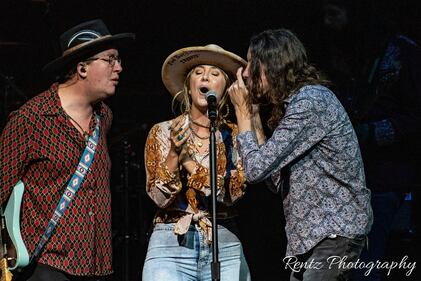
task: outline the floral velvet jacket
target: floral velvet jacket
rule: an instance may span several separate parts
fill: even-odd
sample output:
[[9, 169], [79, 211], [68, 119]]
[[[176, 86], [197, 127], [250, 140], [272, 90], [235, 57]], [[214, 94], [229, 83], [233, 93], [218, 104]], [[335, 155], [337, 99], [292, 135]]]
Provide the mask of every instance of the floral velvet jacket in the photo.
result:
[[[194, 136], [192, 133], [185, 144], [190, 156], [196, 163], [195, 172], [190, 175], [181, 165], [178, 171], [174, 172], [169, 171], [165, 163], [171, 145], [169, 128], [173, 120], [169, 120], [154, 125], [150, 131], [145, 146], [146, 186], [147, 193], [159, 208], [155, 218], [155, 223], [176, 223], [175, 233], [180, 235], [186, 233], [191, 223], [197, 223], [210, 242], [211, 238], [211, 224], [208, 209], [211, 203], [211, 192], [209, 170], [209, 151], [200, 154], [197, 149]], [[245, 187], [245, 178], [240, 158], [238, 157], [236, 139], [238, 132], [236, 125], [230, 123], [222, 122], [216, 132], [217, 164], [217, 199], [218, 203], [217, 216], [221, 218], [227, 218], [234, 215], [233, 204], [244, 195]], [[188, 119], [186, 115], [186, 123]]]

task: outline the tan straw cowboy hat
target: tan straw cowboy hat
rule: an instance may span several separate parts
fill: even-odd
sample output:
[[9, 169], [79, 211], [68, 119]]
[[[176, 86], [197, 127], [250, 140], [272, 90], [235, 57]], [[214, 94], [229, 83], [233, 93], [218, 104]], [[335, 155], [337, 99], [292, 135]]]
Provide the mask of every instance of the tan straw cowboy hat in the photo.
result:
[[173, 96], [183, 89], [184, 82], [189, 71], [196, 66], [201, 65], [212, 65], [221, 69], [229, 76], [232, 81], [236, 80], [236, 74], [238, 67], [246, 67], [246, 61], [239, 56], [235, 54], [225, 50], [219, 46], [214, 44], [210, 44], [205, 46], [198, 46], [183, 48], [176, 51], [169, 55], [163, 63], [161, 75], [162, 75], [162, 81], [167, 89]]

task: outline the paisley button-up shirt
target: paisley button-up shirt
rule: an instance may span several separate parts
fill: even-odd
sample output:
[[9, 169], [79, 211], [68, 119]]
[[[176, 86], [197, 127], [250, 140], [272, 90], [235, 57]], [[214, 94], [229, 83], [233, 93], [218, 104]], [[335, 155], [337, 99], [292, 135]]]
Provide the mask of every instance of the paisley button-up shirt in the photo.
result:
[[347, 114], [331, 90], [319, 85], [301, 87], [298, 93], [286, 101], [285, 114], [271, 137], [263, 146], [259, 147], [253, 133], [249, 131], [238, 134], [239, 152], [242, 158], [247, 180], [254, 182], [265, 180], [272, 183], [271, 188], [282, 192], [286, 224], [285, 228], [288, 242], [286, 255], [296, 255], [306, 253], [325, 237], [336, 235], [352, 238], [369, 232], [372, 222], [372, 212], [370, 204], [370, 192], [366, 187], [364, 170], [357, 138]]

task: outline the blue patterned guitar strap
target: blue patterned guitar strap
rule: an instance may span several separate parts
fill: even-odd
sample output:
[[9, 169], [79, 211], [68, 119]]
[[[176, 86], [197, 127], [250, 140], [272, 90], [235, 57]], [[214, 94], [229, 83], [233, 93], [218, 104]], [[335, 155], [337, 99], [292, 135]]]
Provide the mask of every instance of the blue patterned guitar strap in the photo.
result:
[[96, 115], [96, 126], [93, 134], [89, 136], [87, 144], [75, 172], [71, 178], [47, 226], [47, 227], [30, 259], [31, 263], [39, 254], [44, 246], [51, 236], [54, 230], [69, 204], [74, 197], [89, 170], [89, 168], [94, 158], [94, 156], [98, 142], [99, 137], [100, 119], [98, 115]]

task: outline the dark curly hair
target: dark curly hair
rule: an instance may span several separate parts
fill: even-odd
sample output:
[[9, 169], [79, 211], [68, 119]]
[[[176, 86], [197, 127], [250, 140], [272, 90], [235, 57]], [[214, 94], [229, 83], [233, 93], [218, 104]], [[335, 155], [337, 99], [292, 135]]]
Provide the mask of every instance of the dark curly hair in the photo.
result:
[[[321, 74], [318, 69], [308, 63], [308, 61], [305, 48], [298, 38], [289, 30], [285, 29], [277, 29], [275, 30], [266, 30], [252, 37], [250, 41], [249, 48], [250, 56], [249, 60], [250, 66], [250, 76], [247, 82], [254, 97], [259, 96], [263, 96], [273, 106], [271, 115], [268, 121], [268, 128], [275, 129], [284, 114], [284, 103], [285, 99], [296, 94], [301, 87], [311, 84], [322, 84], [327, 85], [329, 82], [321, 78]], [[260, 75], [264, 71], [270, 89], [266, 92], [263, 92]]]

